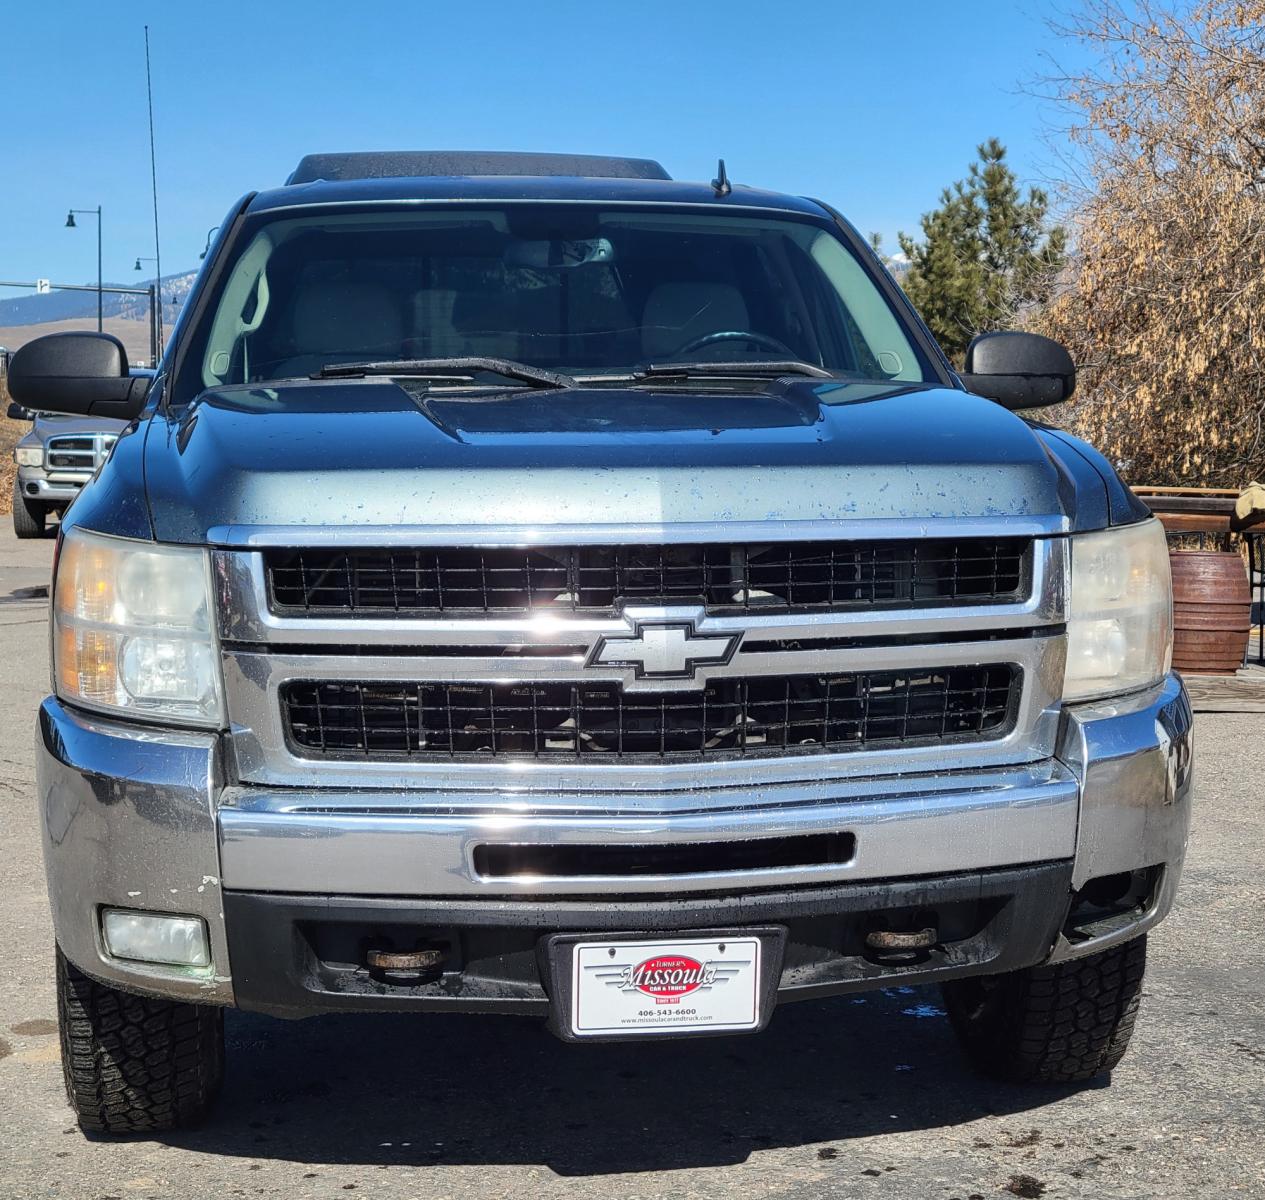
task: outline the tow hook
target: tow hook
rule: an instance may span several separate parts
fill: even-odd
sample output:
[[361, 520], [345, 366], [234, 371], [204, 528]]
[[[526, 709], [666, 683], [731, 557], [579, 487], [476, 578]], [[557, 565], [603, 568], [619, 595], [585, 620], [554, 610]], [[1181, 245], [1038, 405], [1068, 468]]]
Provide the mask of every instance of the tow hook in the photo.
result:
[[882, 930], [871, 931], [866, 935], [865, 942], [870, 953], [868, 957], [882, 963], [895, 965], [916, 963], [922, 959], [928, 951], [936, 945], [938, 940], [938, 929], [933, 926], [910, 932], [902, 932]]
[[384, 982], [399, 984], [416, 983], [420, 977], [434, 975], [440, 971], [447, 956], [447, 948], [437, 948], [431, 947], [402, 952], [377, 949], [367, 951], [366, 961], [370, 970], [381, 977]]

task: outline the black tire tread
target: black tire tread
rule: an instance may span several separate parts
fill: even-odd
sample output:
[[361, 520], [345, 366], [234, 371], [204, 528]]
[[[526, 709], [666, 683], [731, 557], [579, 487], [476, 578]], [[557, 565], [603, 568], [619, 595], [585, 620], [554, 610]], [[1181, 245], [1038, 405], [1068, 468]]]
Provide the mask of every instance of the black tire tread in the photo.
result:
[[999, 976], [955, 981], [942, 985], [948, 1015], [970, 1061], [984, 1073], [1013, 1082], [1065, 1084], [1087, 1081], [1114, 1068], [1123, 1059], [1132, 1033], [1140, 1003], [1146, 956], [1146, 936], [1081, 959], [1030, 968]]
[[63, 1069], [68, 1100], [83, 1131], [116, 1134], [155, 1132], [192, 1126], [204, 1119], [218, 1093], [223, 1073], [223, 1014], [219, 1008], [134, 995], [94, 981], [69, 963], [59, 949], [57, 953], [57, 993]]
[[12, 516], [14, 531], [17, 538], [22, 539], [40, 538], [44, 536], [47, 513], [44, 505], [30, 503], [22, 493], [18, 482], [15, 477], [12, 492]]

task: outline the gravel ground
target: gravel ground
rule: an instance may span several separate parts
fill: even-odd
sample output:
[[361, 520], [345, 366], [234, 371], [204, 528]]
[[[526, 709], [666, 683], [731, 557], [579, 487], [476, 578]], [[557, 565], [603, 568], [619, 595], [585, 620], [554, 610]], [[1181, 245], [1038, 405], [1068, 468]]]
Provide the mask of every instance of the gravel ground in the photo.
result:
[[784, 1007], [762, 1037], [634, 1046], [566, 1046], [527, 1021], [454, 1017], [323, 1017], [294, 1024], [230, 1013], [228, 1078], [215, 1119], [201, 1131], [120, 1143], [89, 1141], [78, 1132], [64, 1103], [55, 1032], [51, 937], [35, 818], [31, 714], [47, 686], [44, 603], [22, 591], [45, 581], [51, 542], [15, 543], [6, 526], [0, 539], [0, 851], [0, 1197], [382, 1197], [727, 1197], [735, 1194], [892, 1200], [995, 1198], [1265, 1196], [1265, 853], [1262, 836], [1265, 742], [1260, 715], [1200, 716], [1198, 723], [1198, 795], [1191, 851], [1176, 913], [1153, 936], [1145, 999], [1132, 1051], [1110, 1080], [1082, 1090], [1013, 1088], [980, 1081], [964, 1067], [933, 990], [904, 990]]

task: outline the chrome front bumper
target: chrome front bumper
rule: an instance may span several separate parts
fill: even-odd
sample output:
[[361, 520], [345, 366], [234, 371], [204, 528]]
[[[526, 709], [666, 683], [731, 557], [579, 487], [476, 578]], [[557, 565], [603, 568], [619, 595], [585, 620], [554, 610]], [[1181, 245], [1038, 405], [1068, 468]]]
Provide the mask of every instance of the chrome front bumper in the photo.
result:
[[[1106, 704], [1070, 708], [1063, 713], [1056, 757], [1037, 764], [868, 778], [732, 787], [685, 804], [680, 793], [568, 793], [544, 797], [506, 790], [462, 792], [360, 790], [310, 787], [300, 790], [228, 784], [218, 736], [132, 726], [76, 713], [49, 698], [39, 713], [38, 761], [46, 860], [57, 938], [65, 954], [86, 972], [119, 985], [207, 1002], [234, 1003], [222, 891], [500, 901], [498, 907], [563, 895], [639, 900], [718, 890], [824, 887], [1073, 860], [1073, 888], [1094, 877], [1161, 866], [1161, 882], [1147, 910], [1126, 927], [1073, 945], [1061, 937], [1049, 948], [1055, 959], [1085, 954], [1145, 931], [1171, 908], [1185, 848], [1191, 795], [1191, 711], [1176, 676], [1149, 692]], [[472, 849], [481, 842], [639, 845], [789, 836], [845, 830], [855, 835], [855, 853], [843, 864], [727, 874], [486, 879], [476, 871]], [[204, 971], [124, 963], [106, 956], [98, 931], [102, 905], [200, 915], [210, 929], [213, 966]]]
[[91, 473], [79, 473], [60, 471], [50, 473], [41, 468], [23, 467], [18, 469], [18, 486], [24, 496], [33, 501], [52, 504], [67, 504], [74, 499], [91, 477]]
[[[672, 894], [883, 879], [1071, 858], [1075, 847], [1077, 787], [1070, 770], [1051, 761], [1037, 767], [928, 777], [733, 789], [728, 797], [697, 793], [687, 810], [657, 808], [655, 795], [586, 794], [567, 797], [573, 808], [539, 810], [535, 800], [483, 794], [406, 795], [372, 792], [338, 795], [245, 788], [227, 788], [219, 813], [221, 858], [225, 887], [239, 890], [305, 892], [319, 879], [323, 891], [338, 895], [503, 896]], [[474, 849], [483, 846], [654, 846], [785, 838], [843, 831], [855, 835], [855, 851], [847, 862], [819, 866], [618, 877], [576, 874], [498, 878], [479, 875]]]

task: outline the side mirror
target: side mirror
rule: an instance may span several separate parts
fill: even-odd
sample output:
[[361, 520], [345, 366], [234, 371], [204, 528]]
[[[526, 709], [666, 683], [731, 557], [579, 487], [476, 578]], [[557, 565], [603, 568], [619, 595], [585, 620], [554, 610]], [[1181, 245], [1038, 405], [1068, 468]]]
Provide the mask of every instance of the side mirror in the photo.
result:
[[131, 420], [143, 409], [152, 379], [130, 376], [126, 352], [120, 340], [109, 335], [83, 332], [68, 332], [48, 335], [29, 342], [14, 353], [10, 361], [7, 382], [10, 394], [19, 405], [36, 411]]
[[1019, 332], [995, 332], [978, 336], [968, 345], [964, 371], [960, 377], [966, 390], [993, 400], [1012, 410], [1044, 407], [1067, 400], [1075, 391], [1076, 369], [1069, 353], [1060, 343], [1039, 335]]
[[30, 410], [15, 402], [11, 402], [7, 409], [6, 415], [9, 420], [28, 421], [34, 420], [35, 414]]

